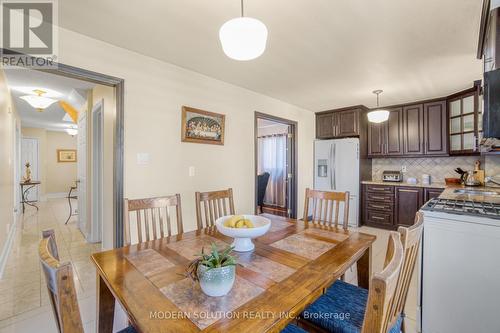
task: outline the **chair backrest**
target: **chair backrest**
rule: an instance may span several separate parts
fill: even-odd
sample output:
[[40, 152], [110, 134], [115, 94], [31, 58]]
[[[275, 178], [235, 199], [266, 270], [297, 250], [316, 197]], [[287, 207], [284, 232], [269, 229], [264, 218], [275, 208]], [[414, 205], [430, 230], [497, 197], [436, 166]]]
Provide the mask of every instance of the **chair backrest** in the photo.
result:
[[180, 194], [176, 194], [170, 196], [130, 200], [125, 198], [124, 211], [124, 237], [125, 245], [131, 245], [131, 239], [132, 223], [135, 219], [137, 234], [137, 238], [139, 243], [161, 238], [172, 235], [171, 208], [176, 207], [176, 216], [177, 234], [183, 233], [183, 227], [181, 207], [181, 201]]
[[396, 232], [391, 232], [389, 237], [388, 246], [386, 257], [386, 265], [382, 272], [373, 274], [369, 290], [366, 310], [362, 329], [362, 333], [387, 333], [388, 329], [392, 327], [398, 318], [391, 311], [395, 296], [398, 283], [398, 279], [403, 265], [404, 257], [403, 249], [400, 238], [400, 234]]
[[266, 172], [262, 173], [264, 174], [258, 175], [257, 184], [257, 205], [262, 207], [268, 183], [270, 177], [270, 173]]
[[396, 316], [403, 313], [406, 302], [411, 280], [414, 270], [418, 253], [419, 251], [421, 238], [423, 230], [423, 213], [419, 212], [416, 214], [414, 226], [408, 227], [399, 227], [398, 232], [400, 233], [404, 254], [404, 262], [400, 274], [400, 276], [392, 309], [394, 315]]
[[314, 190], [307, 188], [305, 196], [304, 222], [309, 222], [309, 216], [310, 206], [312, 209], [312, 217], [311, 222], [332, 226], [332, 223], [337, 229], [339, 222], [339, 216], [341, 208], [341, 204], [342, 202], [343, 229], [347, 230], [348, 226], [349, 212], [349, 192], [330, 192]]
[[206, 192], [196, 192], [196, 207], [197, 225], [198, 229], [215, 225], [215, 221], [220, 217], [228, 215], [235, 215], [233, 196], [233, 190], [230, 188], [225, 190]]
[[48, 230], [42, 232], [42, 239], [39, 245], [39, 257], [45, 277], [49, 296], [55, 317], [59, 333], [83, 333], [84, 331], [79, 309], [73, 277], [72, 267], [71, 263], [61, 263], [59, 260], [54, 230]]

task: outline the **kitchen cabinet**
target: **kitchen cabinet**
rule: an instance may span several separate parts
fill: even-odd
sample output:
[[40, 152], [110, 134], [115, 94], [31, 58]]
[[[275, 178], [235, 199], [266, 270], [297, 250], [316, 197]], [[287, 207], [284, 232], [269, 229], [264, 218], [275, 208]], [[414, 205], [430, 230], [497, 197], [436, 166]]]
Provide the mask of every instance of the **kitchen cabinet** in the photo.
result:
[[360, 105], [352, 107], [326, 111], [316, 113], [316, 139], [327, 139], [349, 137], [357, 137], [362, 135], [361, 130], [366, 131], [366, 125], [362, 126], [365, 121], [366, 107]]
[[450, 155], [458, 155], [479, 154], [478, 146], [482, 135], [482, 104], [479, 93], [479, 85], [451, 96], [447, 100], [449, 112], [448, 120], [449, 128]]
[[406, 106], [403, 108], [404, 134], [404, 155], [424, 155], [424, 130], [423, 104], [418, 104], [416, 105]]
[[448, 139], [447, 135], [448, 131], [446, 101], [442, 100], [423, 104], [424, 124], [424, 154], [429, 155], [448, 155]]
[[370, 123], [368, 127], [368, 131], [369, 148], [368, 153], [369, 157], [411, 156], [415, 157], [427, 155], [430, 156], [446, 156], [448, 152], [447, 123], [447, 112], [445, 100], [438, 100], [425, 103], [406, 105], [396, 108], [389, 109], [390, 113], [388, 121], [381, 124], [376, 124]]
[[389, 109], [389, 117], [387, 121], [383, 123], [370, 123], [368, 127], [368, 152], [369, 156], [374, 157], [381, 156], [402, 155], [403, 149], [403, 119], [402, 108]]
[[394, 214], [395, 224], [405, 226], [410, 226], [414, 224], [415, 215], [423, 204], [423, 188], [413, 187], [399, 187], [399, 186], [395, 188], [395, 212]]
[[326, 113], [328, 114], [324, 114], [316, 115], [316, 138], [321, 139], [326, 139], [334, 137], [334, 117], [333, 113]]
[[443, 191], [445, 189], [435, 188], [424, 188], [424, 203], [425, 203], [431, 199], [439, 197], [439, 196]]
[[395, 230], [400, 226], [409, 226], [413, 225], [416, 214], [422, 205], [430, 199], [438, 196], [442, 193], [443, 189], [437, 188], [426, 188], [411, 186], [407, 186], [396, 184], [391, 185], [365, 184], [362, 187], [362, 224], [369, 226], [387, 229]]

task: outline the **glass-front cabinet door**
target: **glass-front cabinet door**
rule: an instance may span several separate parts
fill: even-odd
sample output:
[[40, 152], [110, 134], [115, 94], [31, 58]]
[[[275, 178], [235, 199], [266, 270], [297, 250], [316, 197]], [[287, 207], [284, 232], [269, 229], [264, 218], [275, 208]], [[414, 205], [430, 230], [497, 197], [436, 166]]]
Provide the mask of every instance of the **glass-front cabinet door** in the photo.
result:
[[449, 120], [450, 144], [450, 154], [466, 154], [478, 152], [478, 147], [479, 137], [482, 132], [482, 109], [480, 112], [480, 102], [477, 89], [473, 90], [470, 89], [461, 95], [456, 95], [452, 98], [448, 100]]

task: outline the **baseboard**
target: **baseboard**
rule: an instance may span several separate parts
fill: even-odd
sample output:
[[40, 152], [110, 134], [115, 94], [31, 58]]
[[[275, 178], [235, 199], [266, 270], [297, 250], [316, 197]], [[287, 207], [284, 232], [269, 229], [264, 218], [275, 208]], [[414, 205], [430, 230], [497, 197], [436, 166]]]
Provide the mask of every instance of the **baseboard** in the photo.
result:
[[68, 193], [66, 192], [56, 192], [54, 193], [46, 193], [43, 197], [44, 200], [40, 200], [42, 201], [46, 201], [48, 199], [62, 198], [66, 198], [68, 195]]
[[14, 213], [14, 221], [11, 227], [7, 236], [6, 243], [5, 243], [1, 253], [0, 254], [0, 279], [2, 279], [7, 262], [10, 251], [12, 247], [13, 241], [20, 215], [19, 213]]

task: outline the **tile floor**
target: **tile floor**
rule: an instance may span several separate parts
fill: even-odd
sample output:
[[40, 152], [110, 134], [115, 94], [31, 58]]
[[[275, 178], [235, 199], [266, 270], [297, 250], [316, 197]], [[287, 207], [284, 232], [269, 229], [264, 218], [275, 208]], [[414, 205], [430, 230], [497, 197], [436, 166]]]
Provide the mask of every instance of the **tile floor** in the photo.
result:
[[[95, 332], [95, 269], [89, 260], [90, 254], [100, 249], [100, 244], [87, 244], [76, 226], [76, 217], [72, 218], [66, 227], [64, 223], [67, 216], [67, 202], [63, 199], [56, 199], [40, 203], [40, 209], [38, 213], [33, 208], [28, 208], [25, 215], [20, 222], [12, 250], [9, 257], [4, 276], [0, 281], [0, 333], [53, 333], [57, 332], [53, 315], [48, 298], [44, 278], [40, 269], [37, 253], [38, 242], [42, 230], [51, 228], [55, 229], [61, 260], [71, 260], [76, 273], [75, 280], [85, 333]], [[361, 227], [360, 231], [376, 235], [377, 239], [373, 247], [373, 271], [380, 271], [383, 266], [389, 231], [367, 227]], [[416, 308], [417, 304], [416, 271], [410, 287], [406, 310], [407, 317], [405, 321], [407, 333], [416, 333]], [[348, 282], [355, 282], [355, 271], [350, 271], [346, 276]]]
[[74, 279], [83, 321], [87, 332], [95, 332], [95, 269], [90, 260], [91, 253], [100, 251], [100, 244], [90, 244], [86, 242], [83, 236], [76, 226], [77, 216], [72, 217], [68, 224], [64, 226], [68, 213], [68, 205], [66, 199], [53, 199], [48, 201], [39, 203], [39, 211], [27, 206], [26, 213], [21, 217], [3, 277], [0, 281], [0, 333], [26, 333], [31, 332], [50, 333], [57, 332], [43, 274], [38, 259], [38, 244], [42, 230], [54, 229], [61, 261], [72, 261], [75, 275]]

